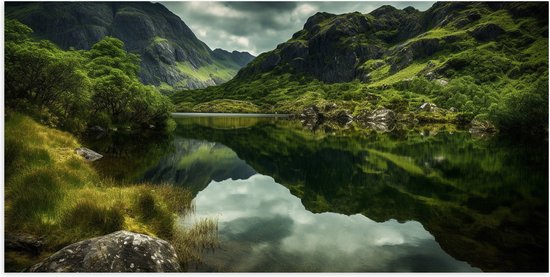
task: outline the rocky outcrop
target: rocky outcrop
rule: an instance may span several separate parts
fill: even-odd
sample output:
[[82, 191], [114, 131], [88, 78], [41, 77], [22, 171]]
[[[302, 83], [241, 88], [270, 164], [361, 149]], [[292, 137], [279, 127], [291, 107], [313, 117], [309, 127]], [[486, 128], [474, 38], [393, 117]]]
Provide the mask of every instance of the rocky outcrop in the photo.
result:
[[436, 110], [438, 106], [432, 103], [424, 103], [418, 107], [417, 111], [422, 111], [431, 112]]
[[488, 24], [482, 25], [470, 32], [470, 35], [473, 36], [476, 40], [484, 42], [484, 41], [488, 41], [493, 40], [505, 32], [501, 27], [495, 24], [490, 23]]
[[397, 118], [395, 112], [389, 109], [384, 108], [380, 108], [370, 112], [364, 112], [357, 117], [362, 123], [365, 126], [379, 132], [388, 132], [394, 129], [395, 124]]
[[497, 128], [490, 121], [484, 120], [473, 120], [471, 123], [471, 127], [468, 131], [473, 135], [478, 136], [482, 136], [491, 135], [497, 132]]
[[103, 157], [104, 156], [90, 149], [83, 147], [79, 147], [81, 148], [76, 148], [75, 151], [78, 154], [88, 161], [92, 162], [97, 160]]
[[50, 40], [62, 48], [89, 49], [97, 42], [106, 36], [112, 36], [120, 39], [124, 42], [126, 50], [139, 54], [141, 58], [140, 79], [147, 84], [159, 85], [163, 83], [182, 88], [201, 88], [222, 83], [229, 80], [215, 76], [206, 80], [193, 77], [178, 69], [178, 63], [184, 63], [194, 70], [214, 64], [224, 67], [227, 71], [235, 73], [254, 57], [245, 52], [237, 52], [229, 53], [228, 57], [222, 57], [213, 51], [204, 43], [198, 39], [182, 20], [159, 3], [137, 2], [30, 2], [26, 3], [7, 3], [5, 14], [7, 18], [17, 19], [32, 28], [37, 37]]
[[441, 49], [441, 45], [438, 39], [421, 39], [412, 42], [408, 44], [399, 46], [395, 48], [394, 52], [394, 56], [390, 62], [391, 64], [391, 72], [396, 72], [410, 65], [415, 60], [423, 58], [429, 56], [433, 54]]
[[148, 236], [125, 231], [119, 231], [107, 235], [86, 240], [72, 244], [62, 249], [43, 261], [31, 267], [29, 271], [34, 272], [174, 272], [181, 271], [177, 256], [174, 249], [168, 242]]

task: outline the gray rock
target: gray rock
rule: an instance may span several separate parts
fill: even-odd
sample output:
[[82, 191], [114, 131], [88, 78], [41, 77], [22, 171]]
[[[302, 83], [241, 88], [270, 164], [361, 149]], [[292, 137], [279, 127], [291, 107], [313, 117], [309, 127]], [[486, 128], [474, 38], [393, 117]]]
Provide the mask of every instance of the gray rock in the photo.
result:
[[448, 83], [448, 81], [443, 79], [436, 79], [435, 82], [440, 85], [442, 86], [446, 86]]
[[89, 130], [93, 132], [105, 132], [106, 130], [100, 126], [96, 125], [97, 126], [90, 127]]
[[383, 108], [382, 109], [378, 109], [374, 111], [369, 115], [365, 118], [367, 122], [384, 122], [391, 123], [395, 122], [396, 116], [395, 118], [395, 114], [392, 110]]
[[84, 147], [80, 147], [80, 148], [75, 149], [76, 153], [83, 157], [88, 161], [92, 162], [97, 160], [103, 157], [104, 156], [90, 149]]
[[419, 111], [425, 111], [430, 112], [434, 111], [437, 107], [435, 104], [431, 103], [424, 103], [416, 110]]
[[78, 242], [70, 245], [57, 252], [43, 261], [31, 267], [29, 271], [34, 272], [174, 272], [181, 271], [177, 256], [173, 247], [166, 241], [139, 234], [126, 231], [118, 231], [107, 235]]

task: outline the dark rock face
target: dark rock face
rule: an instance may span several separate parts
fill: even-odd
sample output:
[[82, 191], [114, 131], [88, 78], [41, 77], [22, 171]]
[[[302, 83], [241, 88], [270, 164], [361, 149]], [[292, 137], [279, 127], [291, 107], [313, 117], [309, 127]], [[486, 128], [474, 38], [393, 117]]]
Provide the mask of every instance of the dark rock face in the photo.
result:
[[440, 50], [441, 46], [438, 39], [421, 39], [405, 45], [399, 46], [394, 50], [396, 54], [393, 56], [395, 57], [391, 62], [391, 71], [396, 72], [406, 67], [412, 63], [416, 59], [420, 59], [431, 55]]
[[163, 240], [153, 238], [145, 235], [124, 231], [119, 231], [114, 233], [107, 235], [86, 240], [72, 244], [62, 249], [43, 261], [31, 267], [29, 271], [34, 272], [174, 272], [181, 271], [174, 248], [170, 244]]
[[208, 46], [198, 39], [182, 20], [159, 3], [137, 2], [54, 2], [30, 3], [7, 3], [5, 13], [6, 17], [16, 19], [27, 25], [34, 30], [34, 34], [39, 38], [51, 40], [62, 48], [89, 49], [97, 42], [106, 36], [112, 36], [120, 39], [125, 43], [125, 47], [128, 51], [140, 54], [142, 60], [140, 76], [141, 80], [147, 84], [159, 85], [163, 82], [173, 86], [184, 80], [189, 82], [183, 82], [183, 88], [200, 88], [221, 83], [229, 80], [199, 80], [185, 74], [178, 69], [177, 62], [184, 62], [195, 69], [215, 63], [223, 65], [235, 73], [253, 58], [250, 54], [238, 52], [229, 53], [228, 57], [221, 58], [210, 50]]
[[501, 27], [495, 24], [487, 24], [480, 26], [472, 31], [471, 34], [476, 40], [481, 41], [488, 41], [493, 40], [497, 37], [505, 32]]
[[[471, 36], [480, 42], [494, 39], [505, 32], [497, 24], [484, 24], [470, 32], [441, 34], [436, 32], [423, 35], [437, 28], [452, 30], [478, 24], [482, 17], [487, 15], [487, 10], [508, 9], [511, 13], [526, 15], [538, 5], [506, 3], [436, 2], [430, 9], [421, 12], [411, 7], [400, 10], [388, 5], [383, 6], [367, 14], [357, 12], [338, 15], [327, 13], [317, 13], [308, 19], [302, 30], [295, 33], [290, 40], [277, 46], [277, 48], [258, 57], [239, 72], [237, 79], [249, 79], [266, 72], [302, 74], [319, 80], [326, 83], [350, 82], [356, 80], [367, 82], [373, 81], [373, 77], [370, 73], [377, 70], [373, 65], [388, 66], [390, 75], [402, 70], [417, 61], [422, 63], [444, 50], [459, 51], [465, 46], [460, 43]], [[434, 80], [442, 77], [433, 75]], [[542, 9], [545, 5], [541, 4], [537, 6]], [[447, 83], [443, 79], [442, 86]], [[431, 71], [437, 72], [432, 67]]]

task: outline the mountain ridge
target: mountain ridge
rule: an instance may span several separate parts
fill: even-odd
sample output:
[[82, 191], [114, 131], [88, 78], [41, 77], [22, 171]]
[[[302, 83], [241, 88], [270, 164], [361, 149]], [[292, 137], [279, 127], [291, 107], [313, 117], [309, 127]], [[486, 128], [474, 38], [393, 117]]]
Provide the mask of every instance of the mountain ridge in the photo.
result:
[[228, 57], [221, 59], [203, 42], [199, 40], [184, 22], [160, 3], [138, 2], [49, 2], [43, 3], [31, 2], [27, 3], [7, 2], [5, 14], [7, 18], [16, 19], [32, 28], [36, 37], [51, 40], [63, 49], [90, 49], [92, 45], [104, 37], [111, 36], [121, 39], [128, 51], [140, 54], [142, 60], [140, 78], [146, 84], [152, 84], [168, 92], [172, 87], [180, 89], [193, 89], [220, 84], [231, 79], [243, 65], [250, 61], [252, 56], [230, 53]]
[[[248, 110], [306, 115], [310, 106], [315, 112], [335, 105], [339, 108], [334, 113], [349, 118], [371, 118], [374, 111], [391, 109], [407, 122], [453, 122], [470, 123], [472, 119], [495, 122], [502, 129], [523, 128], [528, 125], [540, 130], [547, 130], [547, 122], [537, 116], [522, 116], [522, 110], [548, 110], [544, 100], [548, 98], [548, 24], [548, 3], [478, 2], [437, 2], [425, 12], [409, 7], [402, 10], [386, 5], [366, 14], [356, 12], [337, 15], [320, 12], [309, 18], [303, 28], [273, 50], [261, 54], [240, 70], [232, 80], [222, 85], [201, 90], [176, 92], [172, 97], [179, 111], [195, 111], [194, 107], [212, 106], [204, 102], [249, 101]], [[440, 108], [432, 112], [418, 114], [427, 103]], [[513, 102], [527, 103], [525, 107], [520, 107]]]

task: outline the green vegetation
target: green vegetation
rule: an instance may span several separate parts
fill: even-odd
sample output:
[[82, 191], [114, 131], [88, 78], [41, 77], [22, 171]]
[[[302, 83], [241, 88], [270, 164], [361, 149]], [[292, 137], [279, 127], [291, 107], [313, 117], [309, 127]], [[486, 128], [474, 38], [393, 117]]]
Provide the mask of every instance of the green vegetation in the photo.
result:
[[188, 62], [178, 62], [177, 67], [179, 71], [192, 78], [201, 81], [206, 81], [214, 79], [223, 80], [228, 80], [232, 78], [236, 73], [238, 69], [228, 67], [220, 62], [216, 62], [200, 67], [197, 69]]
[[[191, 241], [204, 239], [176, 224], [176, 218], [192, 211], [192, 194], [185, 189], [169, 185], [135, 184], [102, 177], [91, 165], [74, 152], [81, 144], [70, 134], [51, 127], [79, 134], [89, 127], [98, 125], [104, 128], [115, 128], [136, 129], [153, 125], [158, 129], [169, 130], [173, 125], [170, 115], [173, 106], [168, 98], [159, 93], [155, 87], [143, 85], [138, 78], [139, 56], [125, 52], [123, 43], [118, 39], [107, 37], [97, 43], [88, 51], [61, 50], [49, 41], [36, 41], [30, 37], [32, 30], [15, 20], [7, 20], [5, 24], [6, 54], [5, 169], [5, 229], [7, 233], [22, 233], [44, 238], [44, 247], [40, 255], [12, 250], [6, 252], [6, 271], [19, 271], [34, 264], [46, 256], [71, 243], [120, 230], [127, 230], [158, 237], [171, 241], [176, 233], [190, 236], [181, 239]], [[179, 248], [182, 262], [193, 262], [199, 250]], [[132, 161], [135, 170], [143, 169], [143, 164], [154, 162], [153, 156], [149, 155], [146, 162], [139, 160]], [[163, 153], [164, 146], [154, 153]]]
[[264, 119], [249, 127], [222, 130], [191, 118], [177, 119], [180, 126], [174, 134], [193, 141], [200, 140], [216, 141], [228, 147], [258, 173], [270, 176], [301, 199], [301, 203], [310, 211], [318, 213], [329, 212], [352, 215], [360, 213], [377, 222], [385, 222], [392, 219], [402, 222], [417, 220], [434, 236], [445, 252], [485, 271], [501, 271], [520, 270], [529, 271], [544, 270], [547, 266], [547, 251], [548, 169], [548, 144], [541, 141], [525, 143], [498, 137], [487, 139], [476, 139], [468, 132], [447, 124], [416, 126], [412, 129], [397, 129], [390, 133], [381, 133], [362, 127], [355, 122], [339, 130], [324, 125], [312, 132], [296, 120]]
[[[127, 230], [158, 237], [168, 240], [184, 240], [197, 243], [205, 240], [204, 236], [193, 237], [195, 228], [205, 228], [200, 226], [187, 230], [176, 224], [176, 216], [181, 216], [193, 211], [192, 200], [193, 196], [188, 190], [170, 185], [132, 184], [120, 184], [111, 179], [100, 177], [91, 165], [75, 153], [74, 149], [79, 146], [79, 142], [70, 134], [40, 125], [29, 117], [7, 110], [5, 132], [5, 158], [6, 164], [5, 205], [5, 230], [9, 233], [26, 233], [44, 237], [44, 253], [40, 256], [13, 251], [6, 251], [6, 270], [11, 271], [18, 271], [35, 263], [46, 254], [54, 252], [67, 245], [91, 237], [106, 234], [119, 230]], [[180, 259], [188, 263], [193, 261], [189, 253], [198, 256], [194, 249], [183, 249]], [[190, 235], [182, 238], [176, 237], [182, 233]], [[214, 234], [215, 228], [207, 231]]]
[[[387, 7], [366, 15], [355, 13], [340, 15], [318, 14], [309, 19], [306, 27], [273, 51], [262, 54], [241, 71], [236, 78], [222, 85], [199, 90], [177, 92], [170, 97], [181, 111], [200, 111], [201, 103], [209, 102], [209, 110], [223, 111], [227, 108], [235, 111], [248, 112], [244, 107], [240, 110], [226, 106], [211, 107], [216, 99], [247, 101], [257, 106], [261, 112], [300, 113], [305, 107], [322, 102], [336, 103], [354, 114], [383, 107], [391, 108], [392, 103], [403, 102], [401, 113], [415, 112], [423, 102], [431, 102], [446, 110], [453, 108], [459, 112], [454, 116], [442, 116], [432, 113], [418, 115], [426, 121], [469, 121], [475, 118], [492, 121], [503, 133], [528, 134], [547, 134], [548, 70], [548, 17], [535, 11], [544, 10], [545, 4], [516, 3], [494, 6], [484, 3], [455, 4], [451, 3], [439, 3], [421, 15], [430, 18], [439, 13], [452, 14], [444, 23], [424, 26], [424, 31], [412, 36], [399, 28], [397, 22], [419, 22], [420, 12], [406, 12]], [[356, 70], [344, 73], [347, 54], [354, 52], [358, 60], [347, 65]], [[361, 57], [372, 48], [384, 49], [382, 57]], [[374, 30], [366, 32], [354, 31], [374, 22], [378, 22]], [[318, 37], [324, 37], [325, 44], [317, 45]], [[309, 46], [310, 52], [302, 51]]]
[[5, 51], [6, 81], [6, 106], [26, 113], [51, 126], [76, 133], [81, 132], [90, 126], [98, 125], [106, 128], [123, 126], [136, 128], [153, 126], [165, 127], [169, 119], [172, 105], [167, 97], [161, 95], [154, 86], [146, 86], [138, 81], [139, 59], [138, 55], [126, 53], [122, 42], [116, 38], [107, 37], [97, 43], [88, 51], [61, 50], [49, 41], [36, 41], [30, 38], [31, 29], [15, 20], [6, 20], [5, 27], [6, 44]]

